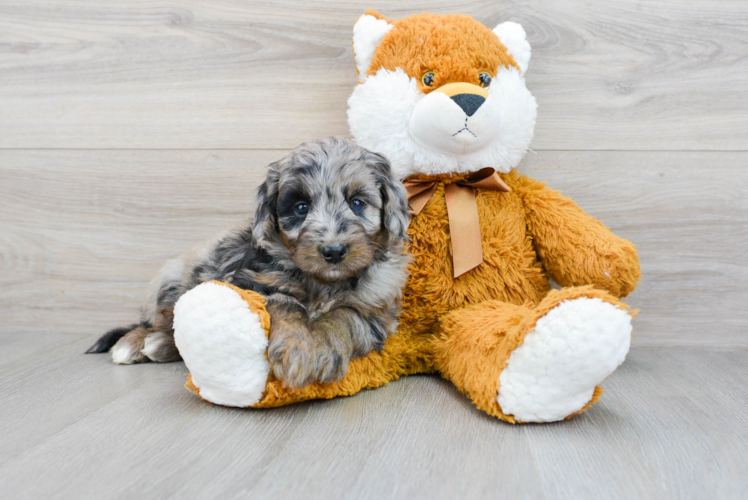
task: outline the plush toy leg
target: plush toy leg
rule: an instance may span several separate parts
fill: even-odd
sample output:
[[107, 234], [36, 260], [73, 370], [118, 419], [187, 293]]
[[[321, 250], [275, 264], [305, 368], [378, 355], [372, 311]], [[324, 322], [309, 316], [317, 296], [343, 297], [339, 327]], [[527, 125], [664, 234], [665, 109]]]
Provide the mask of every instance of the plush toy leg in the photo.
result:
[[602, 392], [598, 385], [622, 363], [628, 351], [631, 337], [631, 317], [622, 303], [606, 292], [589, 287], [577, 287], [553, 291], [536, 306], [518, 306], [497, 301], [491, 301], [451, 313], [442, 320], [443, 332], [436, 344], [437, 369], [473, 400], [479, 409], [509, 422], [543, 422], [558, 421], [585, 410], [597, 401]]
[[382, 352], [373, 352], [363, 358], [354, 359], [350, 364], [347, 375], [338, 383], [322, 384], [315, 383], [298, 390], [287, 389], [271, 372], [266, 355], [271, 318], [265, 309], [263, 297], [253, 292], [240, 289], [225, 283], [212, 282], [202, 284], [183, 295], [175, 307], [174, 327], [176, 344], [191, 374], [186, 386], [205, 400], [221, 405], [254, 408], [275, 407], [312, 399], [325, 399], [351, 395], [363, 389], [379, 387], [405, 374], [428, 370], [422, 352], [430, 346], [422, 342], [414, 343], [407, 340], [407, 335], [397, 335], [389, 338]]
[[429, 347], [427, 343], [410, 341], [408, 335], [399, 334], [389, 337], [382, 352], [372, 352], [365, 356], [351, 361], [346, 376], [338, 382], [325, 384], [314, 383], [302, 389], [292, 390], [288, 389], [271, 374], [266, 391], [261, 401], [252, 407], [256, 408], [276, 407], [313, 399], [327, 399], [352, 395], [362, 390], [377, 388], [408, 374], [433, 371], [427, 364], [424, 353]]
[[183, 295], [176, 304], [174, 314], [175, 343], [192, 376], [187, 385], [204, 399], [220, 405], [245, 407], [259, 402], [265, 390], [271, 368], [266, 356], [270, 318], [265, 308], [264, 298], [258, 294], [240, 289], [224, 283], [208, 282], [196, 287]]

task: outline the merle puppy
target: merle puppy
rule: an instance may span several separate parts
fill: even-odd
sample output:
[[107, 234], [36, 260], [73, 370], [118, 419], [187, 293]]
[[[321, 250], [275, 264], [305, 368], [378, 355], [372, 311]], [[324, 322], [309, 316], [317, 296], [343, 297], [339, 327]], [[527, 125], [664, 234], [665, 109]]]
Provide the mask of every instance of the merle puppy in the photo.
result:
[[407, 266], [406, 231], [409, 221], [406, 190], [391, 172], [388, 160], [343, 138], [333, 137], [302, 144], [282, 159], [270, 165], [266, 180], [258, 189], [254, 218], [216, 239], [167, 263], [152, 282], [139, 324], [106, 332], [87, 352], [91, 353], [111, 351], [114, 363], [127, 364], [149, 361], [167, 362], [181, 359], [174, 342], [172, 322], [174, 305], [182, 294], [206, 280], [222, 280], [266, 296], [271, 319], [268, 355], [274, 374], [290, 387], [302, 387], [313, 381], [332, 382], [344, 377], [351, 359], [382, 348], [386, 338], [396, 330]]

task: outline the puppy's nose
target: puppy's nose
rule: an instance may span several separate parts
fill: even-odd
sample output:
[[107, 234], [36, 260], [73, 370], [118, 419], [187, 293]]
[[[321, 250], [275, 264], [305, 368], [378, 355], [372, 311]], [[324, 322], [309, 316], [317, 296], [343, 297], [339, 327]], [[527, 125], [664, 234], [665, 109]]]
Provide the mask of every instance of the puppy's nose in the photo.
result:
[[485, 98], [479, 95], [473, 94], [459, 94], [457, 95], [451, 96], [451, 99], [465, 112], [468, 117], [472, 116], [480, 107], [485, 101]]
[[346, 245], [340, 244], [335, 245], [320, 247], [320, 253], [325, 260], [329, 263], [334, 264], [341, 262], [345, 258], [348, 249]]

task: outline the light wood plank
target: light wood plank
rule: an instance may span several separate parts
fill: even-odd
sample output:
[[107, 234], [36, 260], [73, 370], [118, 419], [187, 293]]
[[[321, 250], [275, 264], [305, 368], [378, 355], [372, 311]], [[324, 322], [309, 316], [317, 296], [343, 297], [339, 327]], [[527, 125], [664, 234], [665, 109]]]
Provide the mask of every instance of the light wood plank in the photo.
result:
[[279, 151], [240, 152], [224, 151], [165, 152], [131, 151], [86, 152], [0, 151], [0, 245], [0, 305], [1, 331], [83, 333], [131, 323], [142, 300], [147, 283], [165, 261], [248, 216], [256, 188], [264, 178], [266, 166], [286, 153]]
[[579, 205], [636, 245], [642, 265], [642, 282], [627, 301], [642, 311], [634, 322], [634, 346], [647, 348], [672, 347], [748, 347], [748, 320], [744, 311], [748, 290], [748, 157], [743, 153], [547, 152], [529, 156], [519, 168], [523, 173], [546, 182], [576, 200]]
[[[0, 8], [0, 497], [5, 498], [390, 498], [748, 498], [748, 323], [743, 308], [748, 295], [748, 151], [748, 6], [741, 0], [494, 2], [294, 1], [176, 0], [163, 5], [137, 0], [88, 1], [2, 0]], [[509, 426], [481, 414], [445, 380], [416, 376], [349, 398], [257, 412], [207, 405], [183, 389], [184, 364], [114, 367], [107, 357], [81, 354], [103, 329], [133, 321], [148, 281], [165, 259], [246, 216], [266, 165], [303, 140], [347, 132], [345, 102], [356, 81], [350, 45], [351, 26], [367, 7], [396, 18], [421, 11], [464, 12], [491, 26], [508, 19], [523, 23], [534, 51], [527, 82], [540, 104], [536, 138], [520, 170], [561, 190], [620, 234], [638, 244], [644, 280], [628, 301], [642, 310], [635, 321], [634, 348], [623, 366], [606, 382], [604, 400], [585, 415], [553, 425]], [[732, 352], [708, 351], [702, 347], [740, 349]]]
[[748, 84], [748, 8], [743, 0], [692, 0], [579, 2], [574, 0], [506, 2], [487, 0], [456, 3], [450, 1], [422, 2], [367, 1], [337, 2], [310, 1], [248, 2], [235, 0], [173, 1], [165, 5], [133, 0], [94, 2], [83, 0], [5, 0], [0, 5], [0, 148], [289, 148], [314, 137], [347, 133], [346, 100], [356, 82], [350, 39], [353, 23], [369, 7], [395, 18], [423, 11], [470, 14], [491, 27], [507, 19], [524, 24], [534, 53], [527, 79], [541, 106], [534, 149], [745, 150], [748, 143], [748, 101], [744, 91]]
[[[255, 189], [264, 177], [265, 166], [282, 155], [284, 151], [0, 151], [0, 236], [0, 331], [11, 333], [94, 333], [135, 320], [148, 281], [167, 259], [248, 215]], [[642, 311], [635, 321], [634, 347], [748, 347], [748, 320], [743, 312], [748, 290], [748, 153], [594, 152], [543, 152], [529, 155], [519, 170], [565, 192], [589, 212], [638, 245], [644, 278], [629, 302]]]
[[50, 352], [31, 354], [0, 377], [4, 392], [0, 428], [0, 492], [6, 498], [121, 498], [136, 495], [140, 498], [497, 498], [632, 498], [653, 499], [742, 498], [748, 490], [745, 472], [748, 462], [748, 421], [745, 410], [748, 393], [748, 352], [707, 351], [633, 351], [624, 365], [604, 384], [607, 392], [600, 403], [584, 415], [557, 424], [511, 426], [480, 413], [447, 382], [431, 376], [410, 377], [354, 397], [259, 411], [222, 408], [203, 402], [182, 388], [185, 370], [183, 364], [115, 366], [104, 356], [83, 355], [84, 338]]

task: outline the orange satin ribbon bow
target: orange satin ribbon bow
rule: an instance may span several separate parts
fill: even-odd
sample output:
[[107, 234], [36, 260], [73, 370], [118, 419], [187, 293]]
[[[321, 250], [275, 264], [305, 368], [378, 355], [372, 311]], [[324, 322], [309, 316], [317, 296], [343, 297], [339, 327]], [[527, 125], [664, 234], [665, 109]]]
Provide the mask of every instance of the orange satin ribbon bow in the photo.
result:
[[[454, 278], [458, 277], [481, 264], [483, 260], [479, 215], [474, 188], [503, 192], [510, 192], [510, 187], [502, 181], [498, 174], [492, 168], [485, 168], [471, 175], [465, 179], [449, 183], [445, 181], [445, 198], [449, 222], [451, 243], [453, 256]], [[420, 180], [416, 178], [407, 178], [404, 183], [407, 190], [410, 212], [414, 217], [420, 213], [435, 191], [441, 180]]]

